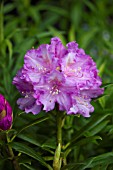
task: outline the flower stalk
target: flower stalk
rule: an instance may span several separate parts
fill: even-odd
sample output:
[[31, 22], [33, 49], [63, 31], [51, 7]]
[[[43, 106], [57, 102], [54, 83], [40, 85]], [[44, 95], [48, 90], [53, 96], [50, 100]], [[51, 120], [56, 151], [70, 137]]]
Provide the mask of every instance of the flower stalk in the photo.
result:
[[56, 115], [56, 119], [57, 129], [57, 147], [55, 151], [53, 163], [53, 170], [60, 170], [62, 163], [61, 151], [62, 147], [62, 128], [64, 117], [63, 118], [64, 114], [61, 114], [63, 113], [59, 111]]
[[11, 159], [15, 170], [21, 170], [16, 156], [14, 155], [12, 147], [9, 145], [10, 141], [9, 137], [8, 136], [8, 132], [6, 132], [6, 137], [8, 145], [7, 144], [8, 148], [8, 151], [10, 158]]

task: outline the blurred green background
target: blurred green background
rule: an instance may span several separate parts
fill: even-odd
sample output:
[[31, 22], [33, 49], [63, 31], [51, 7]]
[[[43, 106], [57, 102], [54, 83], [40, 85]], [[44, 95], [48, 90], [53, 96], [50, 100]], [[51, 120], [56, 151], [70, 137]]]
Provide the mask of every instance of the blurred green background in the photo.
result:
[[[72, 142], [74, 146], [73, 150], [68, 158], [68, 162], [71, 163], [83, 161], [84, 163], [84, 169], [101, 170], [107, 169], [112, 170], [113, 168], [113, 164], [111, 160], [113, 160], [113, 156], [111, 152], [113, 151], [113, 88], [111, 83], [113, 83], [113, 0], [39, 0], [35, 1], [29, 0], [5, 0], [0, 2], [1, 7], [0, 12], [0, 86], [0, 93], [2, 93], [13, 107], [14, 117], [13, 129], [17, 131], [23, 128], [26, 124], [46, 114], [42, 112], [38, 115], [34, 116], [31, 114], [26, 115], [19, 110], [16, 104], [19, 94], [15, 87], [12, 85], [12, 81], [18, 70], [18, 69], [22, 67], [24, 59], [24, 55], [28, 49], [33, 47], [37, 48], [41, 43], [50, 43], [50, 38], [57, 36], [61, 39], [64, 45], [70, 41], [76, 41], [79, 45], [82, 48], [93, 58], [96, 63], [99, 70], [99, 74], [103, 80], [103, 84], [106, 84], [104, 96], [92, 102], [96, 110], [88, 120], [82, 117], [79, 118], [75, 116], [67, 117], [63, 131], [64, 135], [64, 142], [67, 143], [74, 137], [74, 142], [79, 139], [79, 144], [76, 145]], [[26, 145], [32, 148], [43, 157], [51, 153], [55, 148], [55, 122], [54, 117], [51, 116], [47, 123], [43, 123], [31, 127], [25, 130], [21, 135], [16, 137], [15, 141]], [[23, 169], [40, 170], [45, 168], [40, 164], [37, 166], [36, 160], [28, 154], [19, 150], [17, 146], [13, 145], [16, 153], [18, 152], [22, 153], [22, 157], [20, 160]], [[14, 169], [8, 161], [6, 165], [4, 160], [1, 164], [1, 170], [5, 168]], [[69, 170], [72, 168], [74, 169], [81, 170], [83, 167], [76, 165], [70, 165]], [[22, 159], [27, 159], [26, 154], [31, 160], [31, 168], [27, 161], [22, 164]], [[88, 159], [105, 153], [109, 154], [100, 158], [89, 160]], [[0, 156], [0, 160], [7, 158], [1, 154]], [[95, 135], [99, 136], [101, 138], [96, 138]], [[86, 142], [86, 137], [89, 137]], [[33, 139], [38, 142], [33, 142]], [[98, 141], [98, 143], [97, 139], [102, 139]], [[87, 123], [89, 123], [87, 127]]]

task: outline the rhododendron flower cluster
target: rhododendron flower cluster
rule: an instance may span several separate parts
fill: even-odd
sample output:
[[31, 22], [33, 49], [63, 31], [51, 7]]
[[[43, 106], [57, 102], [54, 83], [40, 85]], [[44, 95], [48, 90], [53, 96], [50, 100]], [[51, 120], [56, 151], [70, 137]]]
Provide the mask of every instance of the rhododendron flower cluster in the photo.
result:
[[11, 128], [12, 124], [13, 116], [12, 109], [10, 105], [6, 100], [7, 99], [3, 98], [5, 97], [0, 94], [0, 130], [7, 130]]
[[102, 81], [98, 75], [98, 71], [95, 63], [89, 55], [86, 55], [84, 49], [78, 48], [78, 44], [75, 42], [71, 42], [64, 46], [59, 38], [55, 37], [51, 39], [51, 44], [45, 44], [41, 45], [36, 49], [32, 49], [27, 51], [24, 58], [24, 64], [22, 68], [18, 72], [16, 76], [13, 81], [23, 98], [18, 99], [17, 103], [18, 103], [20, 109], [25, 110], [26, 113], [31, 112], [35, 114], [39, 113], [42, 109], [47, 112], [54, 109], [57, 102], [59, 110], [68, 112], [66, 114], [80, 114], [85, 117], [89, 117], [91, 112], [95, 111], [93, 107], [90, 103], [92, 98], [96, 98], [103, 93], [103, 89], [100, 88]]

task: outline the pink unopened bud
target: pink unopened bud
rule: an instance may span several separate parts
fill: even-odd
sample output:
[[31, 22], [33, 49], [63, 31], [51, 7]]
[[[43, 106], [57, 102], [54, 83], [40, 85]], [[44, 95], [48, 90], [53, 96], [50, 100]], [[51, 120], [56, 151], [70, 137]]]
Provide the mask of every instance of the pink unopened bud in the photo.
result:
[[7, 99], [3, 98], [5, 97], [0, 94], [0, 130], [7, 130], [11, 128], [12, 124], [13, 116], [12, 109], [10, 105], [6, 100]]

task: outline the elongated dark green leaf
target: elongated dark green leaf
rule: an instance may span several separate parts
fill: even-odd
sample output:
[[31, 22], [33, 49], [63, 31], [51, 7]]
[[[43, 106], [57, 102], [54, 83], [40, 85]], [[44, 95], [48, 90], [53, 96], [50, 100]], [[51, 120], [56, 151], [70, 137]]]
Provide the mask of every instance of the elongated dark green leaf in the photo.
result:
[[50, 31], [46, 31], [48, 32], [44, 32], [39, 34], [34, 35], [36, 36], [34, 37], [39, 39], [40, 38], [49, 37], [47, 36], [52, 36], [52, 33]]
[[101, 64], [99, 68], [99, 72], [98, 74], [101, 78], [103, 74], [106, 66], [107, 61], [106, 60], [102, 63]]
[[21, 163], [23, 166], [30, 170], [36, 170], [36, 169], [29, 165], [24, 163]]
[[68, 17], [68, 13], [67, 10], [64, 9], [56, 6], [49, 5], [45, 4], [47, 5], [38, 5], [37, 9], [40, 10], [49, 10], [53, 12], [57, 13], [62, 16]]
[[12, 44], [10, 40], [8, 39], [5, 40], [5, 41], [7, 45], [9, 52], [9, 58], [11, 59], [13, 52]]
[[105, 88], [110, 86], [113, 85], [113, 83], [105, 83], [107, 84], [103, 84], [101, 87]]
[[92, 168], [92, 170], [98, 170], [96, 169], [103, 170], [109, 170], [107, 169], [109, 165], [103, 164], [102, 165], [98, 165]]
[[15, 137], [19, 134], [24, 130], [32, 126], [42, 122], [50, 118], [48, 116], [44, 116], [44, 117], [39, 118], [34, 121], [33, 121], [26, 125], [22, 128], [13, 136], [11, 141], [13, 141]]
[[16, 142], [13, 142], [9, 144], [11, 145], [14, 150], [15, 148], [15, 150], [25, 154], [37, 160], [43, 165], [48, 168], [51, 169], [51, 168], [44, 160], [40, 155], [31, 148], [24, 144]]
[[[33, 37], [25, 39], [23, 42], [20, 42], [22, 43], [16, 46], [17, 48], [15, 50], [21, 53], [22, 57], [28, 49], [31, 49], [35, 41], [35, 38]], [[20, 59], [21, 61], [22, 59], [21, 57], [19, 60], [18, 58], [18, 63]]]
[[97, 115], [94, 116], [91, 121], [81, 128], [76, 134], [73, 138], [66, 146], [70, 146], [71, 144], [72, 143], [73, 143], [79, 138], [87, 131], [92, 129], [93, 128], [98, 124], [104, 120], [104, 119], [110, 115], [109, 113], [105, 115], [99, 115], [97, 118]]
[[19, 29], [21, 28], [17, 28], [11, 32], [10, 33], [7, 37], [8, 39], [12, 38], [15, 34], [19, 32], [23, 32], [28, 31], [28, 28], [23, 28]]
[[103, 115], [98, 116], [98, 119], [96, 114], [95, 116], [94, 116], [92, 120], [78, 131], [73, 140], [72, 138], [72, 141], [74, 141], [83, 135], [87, 130], [91, 130], [92, 129], [101, 122], [107, 117], [110, 115], [109, 113], [103, 116]]
[[73, 23], [69, 31], [69, 41], [75, 41], [76, 37], [75, 39], [75, 28]]
[[42, 144], [43, 149], [44, 147], [54, 149], [56, 148], [56, 139], [55, 138], [51, 138], [49, 139]]
[[90, 136], [92, 137], [87, 137], [84, 139], [82, 139], [77, 142], [72, 142], [71, 145], [69, 145], [68, 149], [72, 149], [77, 146], [86, 145], [88, 143], [90, 143], [96, 141], [97, 139], [101, 140], [103, 139], [99, 136]]
[[113, 125], [110, 125], [110, 126], [109, 130], [108, 135], [112, 135], [113, 133]]
[[18, 137], [30, 143], [40, 147], [41, 145], [38, 140], [36, 140], [33, 136], [25, 134], [19, 134]]
[[93, 11], [96, 11], [97, 10], [94, 3], [87, 0], [83, 2]]
[[91, 129], [90, 133], [92, 137], [94, 135], [101, 131], [105, 126], [106, 128], [106, 126], [109, 122], [109, 120], [105, 120], [107, 121], [104, 121], [100, 123], [92, 129]]
[[17, 64], [16, 64], [13, 70], [13, 74], [16, 74], [17, 70], [18, 69], [22, 66], [24, 58], [24, 54], [25, 54], [27, 50], [31, 49], [33, 47], [36, 40], [34, 37], [29, 37], [31, 38], [27, 38], [17, 45], [16, 46], [14, 52], [19, 53], [19, 57], [17, 57], [16, 63], [19, 63]]
[[86, 32], [85, 31], [85, 35], [84, 33], [83, 35], [80, 40], [82, 41], [80, 41], [81, 47], [85, 49], [88, 45], [90, 42], [92, 38], [93, 40], [93, 38], [96, 34], [98, 31], [98, 27], [95, 27], [90, 30]]
[[4, 12], [5, 14], [13, 10], [15, 6], [14, 7], [14, 3], [8, 3], [8, 5], [4, 5]]
[[83, 165], [83, 163], [71, 163], [67, 165], [66, 165], [61, 168], [61, 170], [69, 170], [67, 169], [72, 170], [81, 170], [79, 169], [80, 165]]
[[81, 170], [83, 170], [87, 168], [89, 168], [96, 167], [94, 166], [105, 164], [103, 165], [108, 164], [106, 165], [113, 163], [113, 152], [109, 152], [104, 154], [88, 159], [89, 160], [85, 161], [86, 165], [81, 166]]
[[31, 122], [23, 127], [18, 133], [18, 134], [27, 128], [28, 128], [32, 126], [42, 122], [50, 118], [46, 116], [43, 117], [39, 118], [34, 121]]
[[103, 94], [97, 98], [96, 101], [99, 100], [104, 97], [109, 97], [111, 95], [107, 94]]
[[98, 156], [94, 157], [88, 159], [83, 162], [77, 163], [72, 163], [65, 166], [60, 170], [66, 170], [64, 169], [69, 168], [69, 170], [76, 170], [74, 169], [80, 170], [84, 170], [88, 168], [92, 168], [97, 166], [98, 165], [108, 165], [112, 163], [113, 163], [113, 152], [107, 152], [109, 153], [102, 154]]
[[[72, 10], [70, 12], [70, 21], [71, 19], [73, 26], [74, 24], [75, 30], [78, 28], [81, 18], [82, 14], [82, 3], [81, 5], [80, 1], [79, 1], [76, 3], [77, 4], [72, 6]], [[74, 16], [74, 17], [73, 18], [73, 16]]]
[[50, 32], [51, 32], [53, 36], [57, 36], [61, 39], [63, 44], [66, 44], [66, 42], [65, 38], [62, 34], [66, 33], [64, 31], [60, 31], [55, 28], [51, 26], [48, 27], [48, 28]]
[[31, 165], [31, 160], [32, 162], [31, 157], [29, 157], [26, 155], [23, 156], [23, 155], [19, 157], [19, 164], [25, 164], [23, 163]]

